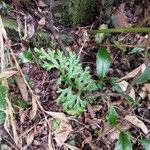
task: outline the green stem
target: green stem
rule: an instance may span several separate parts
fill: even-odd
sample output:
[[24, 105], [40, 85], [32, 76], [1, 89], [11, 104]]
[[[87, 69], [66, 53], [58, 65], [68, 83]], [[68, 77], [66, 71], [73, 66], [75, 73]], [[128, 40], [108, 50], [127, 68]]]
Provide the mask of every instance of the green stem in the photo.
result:
[[91, 33], [150, 33], [150, 27], [131, 27], [127, 28], [118, 28], [104, 29], [100, 29], [91, 31]]

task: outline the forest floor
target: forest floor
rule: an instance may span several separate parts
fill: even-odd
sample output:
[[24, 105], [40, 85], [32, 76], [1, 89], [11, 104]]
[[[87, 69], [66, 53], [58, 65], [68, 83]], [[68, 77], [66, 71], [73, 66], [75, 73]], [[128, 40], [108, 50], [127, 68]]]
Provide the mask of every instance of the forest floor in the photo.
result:
[[[135, 84], [134, 81], [139, 78], [144, 70], [149, 64], [150, 52], [149, 54], [150, 44], [150, 33], [110, 33], [106, 34], [100, 33], [92, 33], [93, 30], [104, 27], [112, 28], [149, 27], [150, 23], [150, 5], [149, 1], [118, 2], [109, 7], [112, 17], [108, 17], [107, 10], [104, 6], [103, 2], [97, 2], [97, 14], [93, 20], [79, 26], [67, 27], [55, 22], [56, 20], [51, 18], [53, 12], [47, 11], [47, 6], [39, 4], [35, 5], [33, 10], [23, 6], [19, 0], [9, 3], [9, 10], [2, 18], [8, 16], [16, 20], [18, 25], [22, 22], [23, 26], [24, 34], [20, 30], [19, 36], [11, 38], [10, 34], [3, 23], [2, 19], [0, 36], [1, 42], [1, 75], [0, 73], [1, 84], [6, 86], [8, 91], [6, 101], [7, 101], [6, 118], [4, 124], [0, 125], [0, 149], [3, 150], [48, 150], [110, 150], [114, 150], [118, 137], [121, 141], [121, 133], [127, 133], [127, 137], [122, 138], [123, 141], [127, 140], [126, 147], [118, 148], [117, 146], [116, 150], [130, 150], [130, 144], [134, 150], [144, 150], [144, 146], [140, 144], [139, 140], [147, 139], [147, 150], [150, 148], [150, 95], [149, 70], [142, 84]], [[31, 39], [39, 30], [48, 34], [54, 49], [59, 49], [67, 55], [69, 51], [74, 51], [81, 63], [83, 68], [89, 66], [91, 75], [94, 80], [99, 80], [98, 74], [96, 70], [97, 53], [99, 49], [104, 48], [108, 52], [111, 62], [101, 88], [94, 93], [90, 93], [94, 98], [94, 103], [89, 103], [82, 114], [77, 116], [71, 115], [65, 112], [62, 105], [55, 102], [58, 96], [58, 86], [57, 81], [59, 74], [58, 70], [54, 69], [48, 71], [42, 68], [39, 58], [34, 50], [36, 46]], [[112, 83], [115, 79], [120, 86], [121, 92], [113, 88]], [[42, 46], [45, 49], [50, 48], [44, 42], [39, 40], [42, 44], [37, 47], [39, 50]], [[3, 96], [0, 86], [0, 101]], [[110, 120], [117, 121], [117, 123], [112, 125]], [[3, 45], [6, 52], [2, 54]], [[5, 36], [5, 30], [8, 37]], [[130, 95], [130, 98], [125, 97]], [[113, 105], [113, 110], [110, 109]], [[129, 136], [131, 138], [131, 145]]]

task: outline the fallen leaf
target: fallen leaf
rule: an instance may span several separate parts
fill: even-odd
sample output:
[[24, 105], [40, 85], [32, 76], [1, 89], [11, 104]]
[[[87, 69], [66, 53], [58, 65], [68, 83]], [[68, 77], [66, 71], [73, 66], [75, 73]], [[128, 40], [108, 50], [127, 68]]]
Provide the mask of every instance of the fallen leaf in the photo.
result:
[[144, 133], [145, 134], [149, 133], [148, 132], [148, 130], [144, 123], [135, 116], [130, 115], [126, 115], [125, 117], [125, 121], [126, 120], [137, 127], [141, 129]]
[[132, 71], [130, 72], [125, 76], [118, 80], [118, 82], [126, 79], [134, 78], [139, 72], [139, 71], [143, 72], [145, 70], [146, 66], [144, 63], [143, 64], [136, 68]]
[[89, 144], [91, 148], [92, 142], [92, 136], [90, 134], [88, 137], [83, 140], [82, 144], [82, 148], [86, 145], [84, 144]]
[[33, 141], [34, 139], [35, 133], [36, 132], [32, 131], [31, 132], [27, 134], [26, 139], [27, 145], [30, 146], [30, 145]]
[[17, 73], [19, 71], [17, 71], [13, 68], [11, 69], [10, 69], [3, 71], [0, 75], [0, 80], [4, 79], [5, 77], [5, 79], [9, 78]]
[[37, 113], [38, 108], [37, 105], [37, 100], [35, 100], [40, 98], [36, 95], [32, 95], [32, 108], [30, 114], [31, 121], [33, 119], [34, 119]]
[[125, 3], [121, 3], [123, 4], [120, 4], [118, 8], [114, 13], [112, 20], [115, 27], [126, 27], [124, 28], [130, 27], [130, 24], [128, 22], [127, 17], [124, 12], [125, 12]]
[[68, 119], [64, 113], [55, 112], [49, 111], [45, 111], [45, 113], [46, 113], [54, 118], [56, 118], [67, 123], [69, 122]]
[[71, 125], [63, 121], [61, 121], [59, 128], [55, 131], [54, 132], [55, 140], [58, 146], [61, 147], [68, 138], [68, 135], [73, 131]]
[[23, 99], [27, 101], [28, 99], [28, 94], [27, 87], [24, 81], [24, 80], [19, 72], [18, 73], [14, 75], [16, 83], [17, 83], [19, 89]]
[[[118, 83], [118, 84], [124, 93], [126, 91], [129, 84], [129, 83], [124, 80]], [[134, 101], [135, 99], [135, 92], [133, 88], [132, 87], [129, 93], [129, 95]]]
[[67, 143], [64, 143], [65, 146], [71, 150], [80, 150], [80, 149]]
[[150, 83], [146, 83], [148, 84], [144, 84], [144, 88], [145, 87], [147, 92], [150, 94]]

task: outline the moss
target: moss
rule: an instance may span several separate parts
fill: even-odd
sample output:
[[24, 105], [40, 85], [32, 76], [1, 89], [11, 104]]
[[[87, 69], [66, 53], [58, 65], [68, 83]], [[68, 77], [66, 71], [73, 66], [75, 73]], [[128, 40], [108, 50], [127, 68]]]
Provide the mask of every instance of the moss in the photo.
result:
[[94, 4], [92, 0], [66, 0], [64, 5], [64, 9], [65, 11], [63, 13], [62, 22], [66, 25], [71, 25], [73, 26], [80, 25], [85, 22], [88, 19], [90, 12], [91, 14], [93, 10], [94, 12]]

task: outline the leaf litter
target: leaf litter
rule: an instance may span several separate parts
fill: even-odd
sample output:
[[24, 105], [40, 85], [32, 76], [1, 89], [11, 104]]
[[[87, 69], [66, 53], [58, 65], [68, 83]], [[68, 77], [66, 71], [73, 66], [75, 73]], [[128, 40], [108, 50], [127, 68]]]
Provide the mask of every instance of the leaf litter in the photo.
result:
[[[147, 93], [141, 100], [138, 95], [144, 86], [145, 92], [150, 93], [149, 88], [149, 82], [139, 86], [133, 85], [128, 93], [135, 103], [133, 107], [128, 104], [124, 98], [115, 96], [111, 94], [113, 96], [107, 96], [107, 93], [113, 92], [109, 83], [108, 78], [114, 76], [119, 78], [117, 81], [124, 93], [140, 71], [142, 73], [146, 67], [142, 54], [127, 54], [131, 50], [130, 46], [138, 45], [142, 43], [141, 41], [145, 41], [145, 36], [141, 35], [125, 34], [118, 34], [111, 39], [109, 35], [100, 34], [94, 42], [87, 30], [101, 26], [94, 23], [91, 27], [80, 27], [75, 31], [74, 29], [70, 29], [71, 35], [75, 37], [74, 42], [68, 46], [68, 50], [74, 49], [79, 55], [84, 67], [86, 64], [91, 67], [90, 71], [93, 77], [97, 78], [95, 62], [95, 58], [97, 50], [100, 46], [107, 45], [110, 54], [114, 59], [110, 67], [110, 61], [104, 71], [104, 74], [99, 74], [102, 79], [106, 80], [103, 94], [106, 93], [103, 97], [104, 98], [98, 97], [94, 104], [90, 104], [84, 114], [78, 117], [74, 117], [64, 114], [61, 106], [58, 106], [55, 101], [57, 95], [56, 90], [58, 87], [55, 82], [58, 77], [58, 72], [55, 70], [47, 72], [40, 68], [38, 63], [32, 64], [29, 60], [22, 64], [17, 63], [15, 68], [7, 67], [0, 75], [0, 79], [5, 81], [15, 77], [16, 82], [9, 83], [5, 82], [6, 88], [11, 83], [11, 89], [8, 88], [10, 95], [17, 94], [30, 103], [30, 108], [22, 111], [22, 117], [19, 112], [21, 109], [17, 110], [13, 109], [13, 100], [7, 98], [8, 108], [6, 112], [8, 116], [4, 126], [6, 130], [13, 140], [8, 140], [13, 145], [17, 147], [26, 147], [26, 149], [50, 149], [70, 149], [74, 150], [81, 149], [106, 149], [110, 150], [115, 148], [115, 140], [124, 138], [128, 141], [128, 145], [130, 145], [130, 138], [126, 131], [130, 130], [131, 134], [135, 137], [139, 136], [139, 132], [138, 128], [149, 137], [149, 133], [150, 125], [147, 120], [149, 120], [147, 113], [149, 109], [148, 105], [149, 101]], [[135, 6], [128, 2], [124, 2], [123, 5], [114, 5], [114, 8], [120, 11], [113, 12], [114, 18], [114, 23], [115, 27], [126, 27], [133, 26], [137, 23], [142, 20], [141, 14], [144, 14], [142, 3], [134, 2]], [[114, 105], [119, 118], [114, 122], [125, 131], [120, 133], [117, 129], [109, 125], [106, 119], [106, 114], [108, 110], [109, 103]], [[33, 18], [29, 18], [31, 19], [26, 25], [24, 40], [30, 40], [36, 32], [35, 29], [35, 25], [32, 21]], [[34, 17], [34, 21], [39, 23], [39, 30], [47, 24], [47, 18], [43, 17], [40, 20]], [[59, 127], [54, 132], [51, 126], [52, 118], [59, 119], [60, 123]], [[39, 10], [34, 13], [39, 13], [47, 4], [40, 1], [36, 5]], [[102, 15], [102, 22], [106, 28], [108, 20], [105, 20], [106, 17], [103, 11], [99, 13]], [[118, 51], [120, 43], [126, 47], [126, 51]], [[116, 43], [113, 41], [118, 41], [121, 42], [114, 45], [117, 45], [113, 48], [106, 43]], [[132, 145], [135, 149], [139, 148], [138, 141]], [[18, 1], [16, 6], [22, 9], [22, 2]], [[23, 140], [26, 139], [25, 143], [19, 144], [18, 140]], [[27, 17], [25, 12], [18, 14]], [[5, 29], [3, 29], [3, 35], [6, 39]], [[14, 53], [17, 61], [19, 60], [18, 55]], [[140, 138], [144, 138], [143, 134], [140, 131]], [[89, 37], [86, 39], [82, 39], [85, 35]], [[105, 6], [104, 1], [99, 5]], [[96, 110], [96, 106], [102, 106]], [[106, 72], [108, 77], [104, 78]], [[136, 115], [140, 116], [142, 119], [136, 117]], [[94, 46], [96, 41], [98, 46]], [[9, 44], [5, 43], [7, 48]], [[17, 73], [21, 71], [21, 74]], [[127, 48], [125, 43], [127, 43]], [[30, 49], [29, 44], [28, 47]]]

